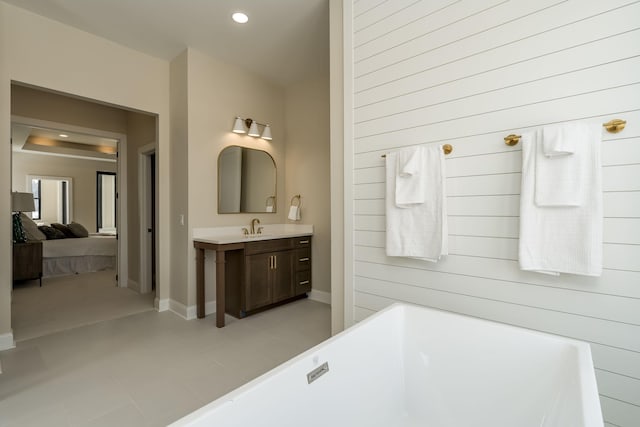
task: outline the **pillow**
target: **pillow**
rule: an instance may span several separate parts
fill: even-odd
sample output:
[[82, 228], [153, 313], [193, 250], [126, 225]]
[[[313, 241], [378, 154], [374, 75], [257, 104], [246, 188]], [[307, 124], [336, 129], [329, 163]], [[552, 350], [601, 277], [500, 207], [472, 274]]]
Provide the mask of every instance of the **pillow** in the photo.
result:
[[51, 226], [52, 227], [56, 229], [61, 231], [64, 235], [65, 238], [74, 238], [75, 236], [69, 228], [65, 225], [58, 223], [52, 223]]
[[84, 238], [89, 236], [88, 230], [82, 225], [78, 223], [74, 222], [67, 224], [67, 227], [76, 238]]
[[61, 231], [55, 228], [48, 226], [39, 226], [38, 228], [41, 232], [45, 234], [47, 240], [64, 239], [65, 237], [64, 233]]
[[46, 235], [39, 230], [37, 225], [27, 214], [21, 213], [22, 224], [26, 237], [26, 241], [41, 241], [46, 240]]

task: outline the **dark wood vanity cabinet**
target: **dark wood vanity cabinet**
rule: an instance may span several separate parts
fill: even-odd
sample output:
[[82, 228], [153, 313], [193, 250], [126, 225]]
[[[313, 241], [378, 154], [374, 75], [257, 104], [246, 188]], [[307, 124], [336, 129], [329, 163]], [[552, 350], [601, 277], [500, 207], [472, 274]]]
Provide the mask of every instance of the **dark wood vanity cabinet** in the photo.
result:
[[244, 250], [244, 284], [241, 298], [243, 303], [240, 309], [240, 317], [244, 317], [248, 312], [302, 296], [311, 290], [311, 236], [302, 236], [304, 237], [267, 240], [246, 243]]
[[205, 251], [215, 251], [216, 273], [216, 327], [223, 327], [225, 323], [224, 313], [240, 318], [270, 307], [305, 297], [307, 292], [311, 292], [311, 235], [304, 235], [297, 237], [281, 238], [251, 241], [243, 241], [219, 242], [193, 239], [196, 252], [196, 296], [197, 318], [205, 318]]

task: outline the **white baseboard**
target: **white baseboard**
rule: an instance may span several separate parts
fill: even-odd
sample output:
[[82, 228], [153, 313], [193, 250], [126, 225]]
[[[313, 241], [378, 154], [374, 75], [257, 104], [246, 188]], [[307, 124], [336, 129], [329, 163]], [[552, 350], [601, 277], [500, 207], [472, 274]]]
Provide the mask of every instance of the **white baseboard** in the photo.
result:
[[155, 298], [154, 303], [155, 308], [160, 312], [166, 311], [170, 309], [170, 300], [168, 299], [163, 299], [161, 300], [157, 298]]
[[175, 300], [171, 299], [169, 301], [169, 310], [178, 315], [186, 320], [189, 320], [188, 315], [188, 307], [183, 304]]
[[12, 331], [8, 333], [0, 334], [0, 351], [8, 350], [14, 348], [15, 348], [15, 343]]
[[[187, 320], [192, 320], [197, 318], [197, 305], [186, 306], [178, 301], [173, 300], [169, 300], [169, 310], [175, 313], [183, 318]], [[210, 301], [205, 304], [205, 315], [215, 314], [216, 310], [216, 305], [215, 301]]]
[[134, 281], [135, 280], [128, 279], [128, 282], [127, 287], [132, 290], [133, 290], [138, 293], [142, 292], [141, 291], [141, 288], [138, 282]]
[[308, 296], [309, 299], [322, 303], [329, 304], [330, 306], [331, 302], [331, 293], [323, 291], [320, 291], [312, 289]]
[[[186, 320], [192, 320], [197, 318], [197, 306], [195, 305], [187, 306], [179, 302], [172, 299], [160, 301], [160, 306], [165, 305], [165, 308], [160, 309], [158, 300], [156, 298], [156, 308], [160, 311], [170, 310]], [[309, 299], [326, 304], [331, 304], [331, 294], [327, 292], [315, 290], [312, 289], [308, 296]], [[205, 303], [205, 315], [216, 314], [216, 301], [210, 301]]]

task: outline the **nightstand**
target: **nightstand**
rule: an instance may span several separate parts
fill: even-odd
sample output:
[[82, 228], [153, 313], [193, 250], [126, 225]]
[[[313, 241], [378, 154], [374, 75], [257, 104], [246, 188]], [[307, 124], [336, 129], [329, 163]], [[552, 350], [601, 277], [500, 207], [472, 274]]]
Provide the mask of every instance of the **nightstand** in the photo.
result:
[[33, 242], [17, 243], [13, 243], [13, 281], [39, 279], [40, 283], [42, 287], [43, 264], [42, 261], [43, 248], [42, 242], [38, 241]]

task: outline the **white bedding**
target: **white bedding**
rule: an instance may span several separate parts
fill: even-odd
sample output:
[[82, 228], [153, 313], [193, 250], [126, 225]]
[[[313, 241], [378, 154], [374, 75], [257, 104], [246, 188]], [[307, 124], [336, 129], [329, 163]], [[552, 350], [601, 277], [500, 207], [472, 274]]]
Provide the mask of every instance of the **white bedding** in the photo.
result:
[[72, 238], [52, 240], [47, 240], [43, 241], [43, 258], [59, 258], [70, 257], [93, 256], [111, 256], [115, 257], [117, 254], [117, 241], [115, 236], [92, 236], [85, 238]]
[[86, 238], [72, 238], [43, 241], [43, 277], [78, 274], [116, 268], [117, 246], [117, 241], [114, 235], [91, 235]]

